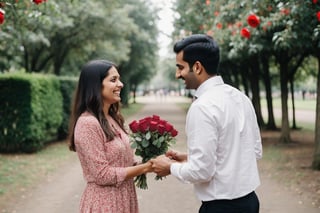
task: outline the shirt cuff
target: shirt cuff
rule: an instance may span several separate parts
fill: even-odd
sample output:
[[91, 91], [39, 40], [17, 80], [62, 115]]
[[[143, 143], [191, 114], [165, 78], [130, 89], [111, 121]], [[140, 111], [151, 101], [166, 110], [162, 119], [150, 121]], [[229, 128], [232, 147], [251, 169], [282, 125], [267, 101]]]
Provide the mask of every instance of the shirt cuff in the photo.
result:
[[181, 173], [181, 170], [184, 164], [185, 163], [172, 163], [170, 167], [170, 169], [171, 175], [172, 175], [182, 182], [185, 183], [191, 183], [188, 181], [184, 180], [184, 179]]
[[178, 178], [179, 174], [179, 172], [181, 165], [180, 163], [173, 163], [170, 165], [170, 169], [171, 175], [172, 175]]

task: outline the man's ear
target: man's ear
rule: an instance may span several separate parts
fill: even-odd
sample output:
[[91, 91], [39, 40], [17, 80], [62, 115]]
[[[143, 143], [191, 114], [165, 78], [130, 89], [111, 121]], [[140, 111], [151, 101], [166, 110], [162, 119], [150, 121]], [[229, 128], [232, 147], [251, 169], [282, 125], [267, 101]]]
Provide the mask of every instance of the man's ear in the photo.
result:
[[193, 72], [199, 75], [200, 73], [201, 75], [202, 70], [202, 66], [201, 62], [197, 61], [196, 61], [193, 66]]

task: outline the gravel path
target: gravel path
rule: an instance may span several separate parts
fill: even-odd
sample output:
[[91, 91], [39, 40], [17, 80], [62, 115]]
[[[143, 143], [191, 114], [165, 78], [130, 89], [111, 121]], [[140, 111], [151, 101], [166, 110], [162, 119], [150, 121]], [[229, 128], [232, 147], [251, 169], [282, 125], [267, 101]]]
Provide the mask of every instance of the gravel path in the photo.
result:
[[[58, 170], [55, 174], [51, 176], [32, 191], [26, 193], [23, 197], [17, 198], [17, 202], [7, 210], [0, 210], [1, 213], [77, 213], [80, 197], [85, 185], [82, 175], [81, 168], [75, 153], [69, 152], [73, 155], [73, 161]], [[137, 189], [139, 205], [141, 213], [189, 213], [198, 212], [200, 203], [194, 195], [192, 185], [182, 184], [173, 177], [169, 176], [161, 181], [155, 181], [152, 174], [148, 174], [148, 190], [143, 190]], [[261, 207], [261, 213], [284, 213], [288, 212], [295, 213], [319, 213], [320, 209], [315, 208], [306, 202], [301, 201], [298, 196], [290, 192], [269, 177], [269, 175], [262, 172], [261, 175], [262, 185], [258, 188], [257, 193], [260, 199]], [[175, 103], [189, 101], [183, 98], [173, 98], [161, 99], [153, 98], [142, 98], [138, 101], [147, 103], [141, 112], [127, 120], [127, 123], [134, 119], [138, 119], [148, 115], [158, 114], [163, 118], [173, 123], [180, 133], [177, 138], [177, 143], [173, 148], [178, 150], [185, 151], [186, 149], [184, 129], [185, 117], [184, 113]], [[310, 115], [312, 119], [315, 115]]]

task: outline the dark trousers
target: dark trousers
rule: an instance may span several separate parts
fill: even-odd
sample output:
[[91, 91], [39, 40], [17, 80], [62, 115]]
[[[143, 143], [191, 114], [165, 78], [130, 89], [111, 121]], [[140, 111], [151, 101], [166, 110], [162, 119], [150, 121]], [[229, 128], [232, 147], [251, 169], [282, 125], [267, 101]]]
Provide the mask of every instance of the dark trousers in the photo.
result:
[[247, 195], [243, 197], [231, 200], [218, 200], [208, 201], [202, 202], [202, 204], [199, 210], [199, 213], [259, 213], [259, 200], [255, 192], [252, 192]]

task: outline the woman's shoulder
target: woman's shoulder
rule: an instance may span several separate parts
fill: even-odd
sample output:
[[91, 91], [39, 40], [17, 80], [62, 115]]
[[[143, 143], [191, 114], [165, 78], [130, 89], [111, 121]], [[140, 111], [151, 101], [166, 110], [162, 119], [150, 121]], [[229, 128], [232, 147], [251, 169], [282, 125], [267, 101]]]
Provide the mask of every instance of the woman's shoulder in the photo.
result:
[[77, 123], [81, 124], [92, 125], [96, 125], [98, 124], [99, 126], [99, 122], [97, 118], [92, 114], [86, 111], [87, 112], [82, 113], [79, 117]]

